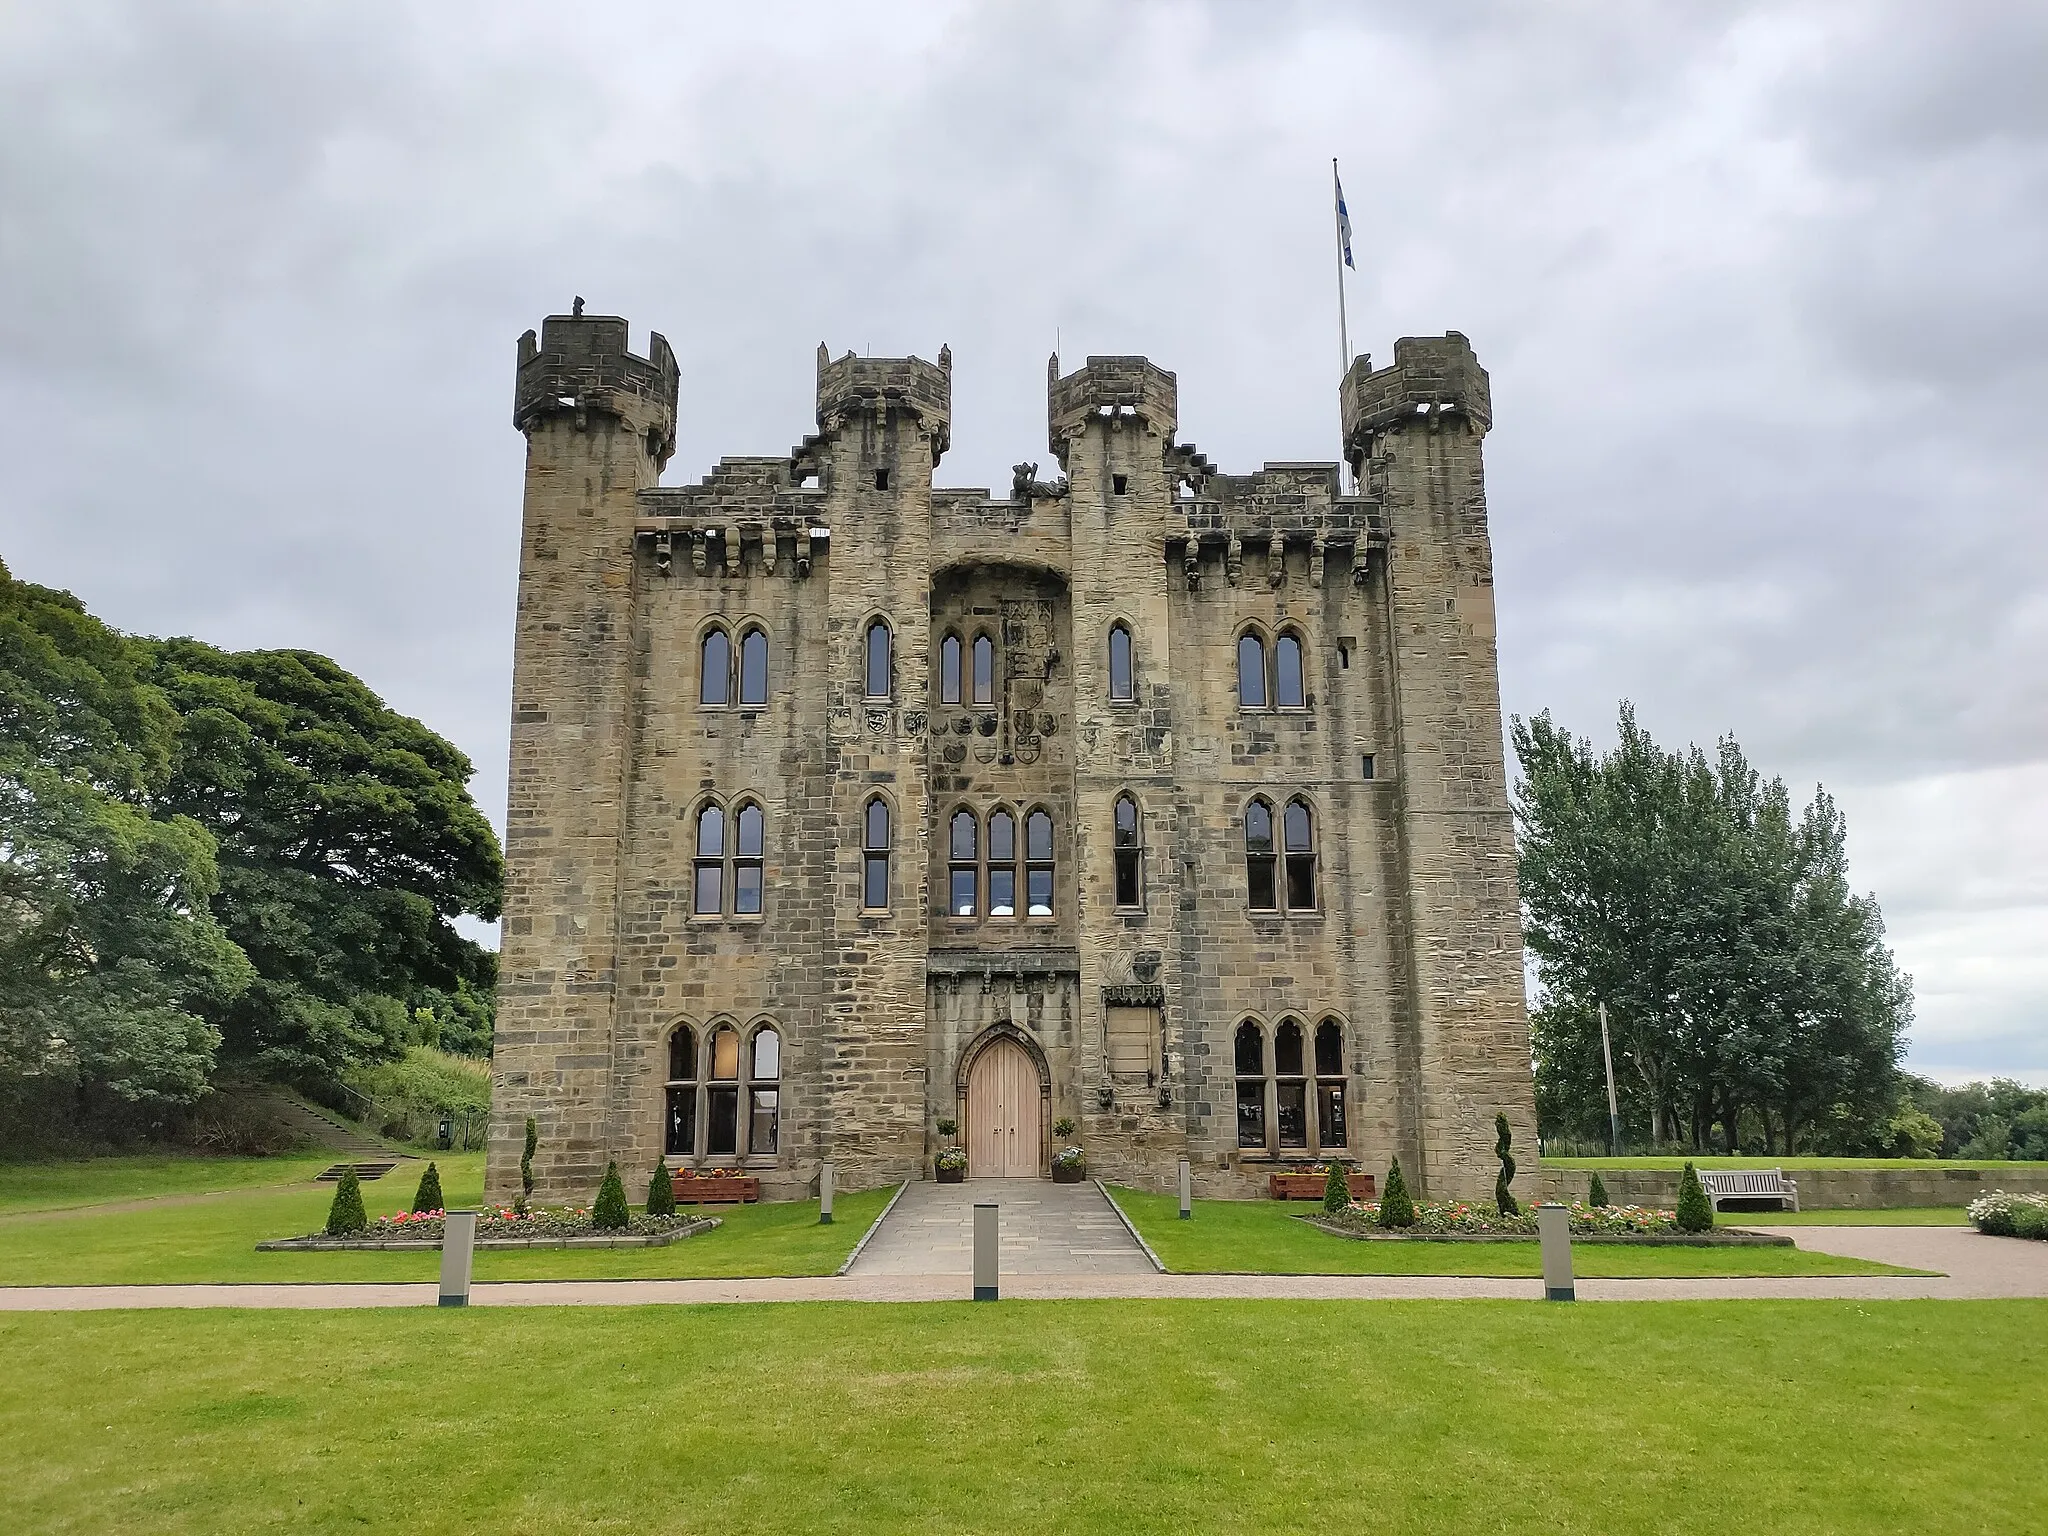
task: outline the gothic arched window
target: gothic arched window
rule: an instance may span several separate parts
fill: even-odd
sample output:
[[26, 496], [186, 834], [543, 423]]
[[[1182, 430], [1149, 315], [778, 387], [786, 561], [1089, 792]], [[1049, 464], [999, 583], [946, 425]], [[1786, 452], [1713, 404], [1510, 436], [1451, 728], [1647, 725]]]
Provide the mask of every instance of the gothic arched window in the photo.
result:
[[988, 819], [988, 865], [987, 886], [989, 915], [993, 917], [1013, 917], [1017, 915], [1017, 842], [1015, 817], [1008, 810], [998, 809], [991, 812]]
[[863, 815], [863, 866], [861, 904], [865, 911], [886, 911], [890, 904], [891, 827], [889, 806], [878, 796], [867, 801]]
[[1317, 1082], [1317, 1130], [1319, 1146], [1325, 1152], [1343, 1149], [1348, 1143], [1346, 1112], [1346, 1080], [1344, 1072], [1342, 1026], [1335, 1018], [1327, 1018], [1318, 1025], [1315, 1038], [1314, 1063]]
[[1277, 708], [1305, 708], [1305, 687], [1302, 642], [1294, 633], [1282, 633], [1275, 642], [1275, 677], [1274, 700]]
[[705, 1155], [712, 1157], [736, 1156], [739, 1149], [740, 1035], [732, 1026], [721, 1026], [713, 1032], [710, 1043], [706, 1095], [706, 1136]]
[[1304, 800], [1296, 798], [1288, 802], [1284, 815], [1283, 841], [1286, 869], [1286, 904], [1289, 911], [1313, 911], [1316, 907], [1316, 864], [1312, 812]]
[[747, 803], [740, 807], [734, 819], [736, 836], [733, 863], [734, 913], [744, 915], [757, 915], [763, 911], [765, 842], [765, 816], [759, 804]]
[[995, 649], [993, 639], [983, 632], [975, 637], [972, 650], [972, 679], [973, 701], [975, 705], [988, 705], [994, 703], [995, 681]]
[[732, 663], [731, 641], [723, 628], [713, 627], [705, 632], [700, 645], [700, 703], [707, 706], [726, 706], [730, 700]]
[[1276, 1115], [1279, 1145], [1281, 1149], [1304, 1148], [1308, 1145], [1303, 1027], [1295, 1019], [1285, 1019], [1274, 1034], [1274, 1068]]
[[768, 675], [768, 641], [764, 630], [752, 626], [741, 635], [738, 700], [741, 706], [758, 706], [767, 703]]
[[777, 1152], [779, 1143], [779, 1088], [781, 1045], [778, 1031], [769, 1025], [756, 1030], [750, 1043], [748, 1080], [749, 1110], [748, 1152], [757, 1154]]
[[1132, 795], [1119, 795], [1114, 806], [1114, 825], [1113, 842], [1115, 885], [1115, 903], [1118, 908], [1136, 909], [1143, 904], [1141, 827], [1138, 807]]
[[892, 638], [889, 626], [882, 618], [876, 618], [867, 625], [864, 644], [864, 690], [866, 698], [873, 700], [885, 700], [892, 697]]
[[1244, 816], [1244, 833], [1248, 888], [1248, 907], [1255, 912], [1270, 912], [1279, 910], [1273, 820], [1270, 805], [1263, 799], [1255, 798], [1247, 804]]
[[1234, 1048], [1237, 1114], [1237, 1143], [1240, 1147], [1265, 1149], [1267, 1145], [1267, 1078], [1264, 1035], [1257, 1023], [1248, 1019], [1240, 1024], [1235, 1035]]
[[1109, 635], [1108, 659], [1109, 663], [1109, 698], [1111, 702], [1133, 702], [1135, 697], [1133, 648], [1131, 632], [1125, 624], [1118, 622], [1112, 626]]
[[952, 815], [949, 830], [949, 915], [956, 917], [971, 917], [977, 914], [979, 877], [978, 860], [979, 830], [976, 815], [963, 807]]
[[1237, 664], [1239, 704], [1241, 709], [1264, 709], [1268, 703], [1266, 648], [1262, 637], [1256, 631], [1246, 631], [1237, 641]]
[[696, 1156], [698, 1087], [696, 1037], [688, 1025], [679, 1025], [670, 1036], [668, 1079], [665, 1086], [664, 1152], [668, 1156], [691, 1157]]
[[725, 845], [725, 818], [723, 810], [714, 803], [701, 807], [697, 819], [693, 911], [700, 915], [714, 915], [722, 912]]
[[1026, 817], [1026, 877], [1027, 915], [1035, 917], [1052, 916], [1054, 909], [1054, 850], [1052, 817], [1043, 809], [1035, 809]]
[[942, 705], [959, 705], [962, 700], [962, 642], [957, 635], [948, 633], [941, 644], [940, 701]]

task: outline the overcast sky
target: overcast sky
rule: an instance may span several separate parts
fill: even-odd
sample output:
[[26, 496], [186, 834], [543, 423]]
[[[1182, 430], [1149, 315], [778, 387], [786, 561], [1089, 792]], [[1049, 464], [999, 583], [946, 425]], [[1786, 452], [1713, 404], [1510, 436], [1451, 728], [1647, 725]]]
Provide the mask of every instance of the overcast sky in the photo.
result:
[[1329, 158], [1342, 156], [1359, 260], [1349, 308], [1353, 348], [1389, 359], [1396, 335], [1466, 331], [1491, 373], [1497, 423], [1487, 443], [1505, 705], [1609, 742], [1622, 696], [1667, 745], [1731, 732], [1802, 800], [1824, 781], [1850, 817], [1852, 878], [1878, 896], [1919, 1001], [1910, 1065], [1951, 1080], [1999, 1072], [2048, 1081], [2048, 113], [2048, 7], [2033, 4], [903, 5], [30, 4], [0, 0], [0, 554], [21, 577], [71, 589], [121, 628], [328, 652], [473, 756], [477, 800], [501, 825], [523, 443], [509, 425], [515, 337], [574, 296], [669, 336], [684, 369], [675, 483], [701, 477], [720, 454], [781, 453], [809, 429], [814, 347], [955, 356], [955, 429], [942, 483], [1005, 486], [1015, 460], [1043, 459], [1046, 353], [1143, 352], [1180, 375], [1181, 431], [1227, 471], [1338, 452]]

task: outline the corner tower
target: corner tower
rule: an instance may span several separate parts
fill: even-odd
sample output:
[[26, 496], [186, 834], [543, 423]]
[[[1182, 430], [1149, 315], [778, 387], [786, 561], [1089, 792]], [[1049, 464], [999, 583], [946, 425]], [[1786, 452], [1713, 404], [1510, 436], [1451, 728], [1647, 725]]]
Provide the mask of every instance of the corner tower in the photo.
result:
[[488, 1198], [507, 1199], [518, 1190], [525, 1115], [537, 1121], [536, 1196], [551, 1202], [586, 1196], [595, 1188], [615, 1139], [611, 1095], [617, 992], [619, 882], [631, 713], [631, 628], [635, 595], [634, 531], [638, 492], [653, 485], [673, 449], [679, 370], [666, 340], [653, 333], [645, 358], [631, 353], [624, 318], [582, 315], [580, 299], [573, 314], [552, 316], [519, 339], [513, 423], [527, 438], [506, 829], [507, 868], [494, 1071], [506, 1091], [496, 1094], [486, 1181]]
[[1515, 847], [1504, 763], [1491, 557], [1481, 446], [1491, 421], [1489, 379], [1463, 334], [1397, 340], [1393, 366], [1376, 371], [1361, 357], [1341, 384], [1345, 450], [1367, 498], [1379, 502], [1388, 524], [1381, 628], [1395, 750], [1396, 836], [1406, 957], [1405, 998], [1395, 1012], [1396, 1048], [1403, 1061], [1405, 1135], [1432, 1198], [1478, 1196], [1488, 1185], [1494, 1114], [1504, 1111], [1521, 1146], [1535, 1147]]

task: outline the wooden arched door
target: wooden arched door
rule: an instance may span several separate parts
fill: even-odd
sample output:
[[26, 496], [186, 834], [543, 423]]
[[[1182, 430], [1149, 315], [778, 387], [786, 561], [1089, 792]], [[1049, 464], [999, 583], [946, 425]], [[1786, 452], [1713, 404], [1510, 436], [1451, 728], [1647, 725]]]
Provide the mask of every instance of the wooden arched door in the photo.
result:
[[1014, 1040], [1002, 1038], [989, 1045], [975, 1061], [970, 1071], [966, 1120], [970, 1177], [1037, 1177], [1041, 1171], [1042, 1099], [1038, 1072], [1026, 1050]]

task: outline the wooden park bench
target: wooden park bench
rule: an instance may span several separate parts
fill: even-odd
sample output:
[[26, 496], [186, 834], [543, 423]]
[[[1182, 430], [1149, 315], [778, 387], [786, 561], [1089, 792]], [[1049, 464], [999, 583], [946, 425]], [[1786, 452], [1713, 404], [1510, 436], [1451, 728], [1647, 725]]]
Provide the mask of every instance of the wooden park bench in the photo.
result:
[[1724, 1199], [1778, 1199], [1782, 1208], [1797, 1212], [1799, 1208], [1796, 1182], [1786, 1177], [1780, 1169], [1767, 1170], [1723, 1170], [1701, 1171], [1697, 1177], [1717, 1212]]

